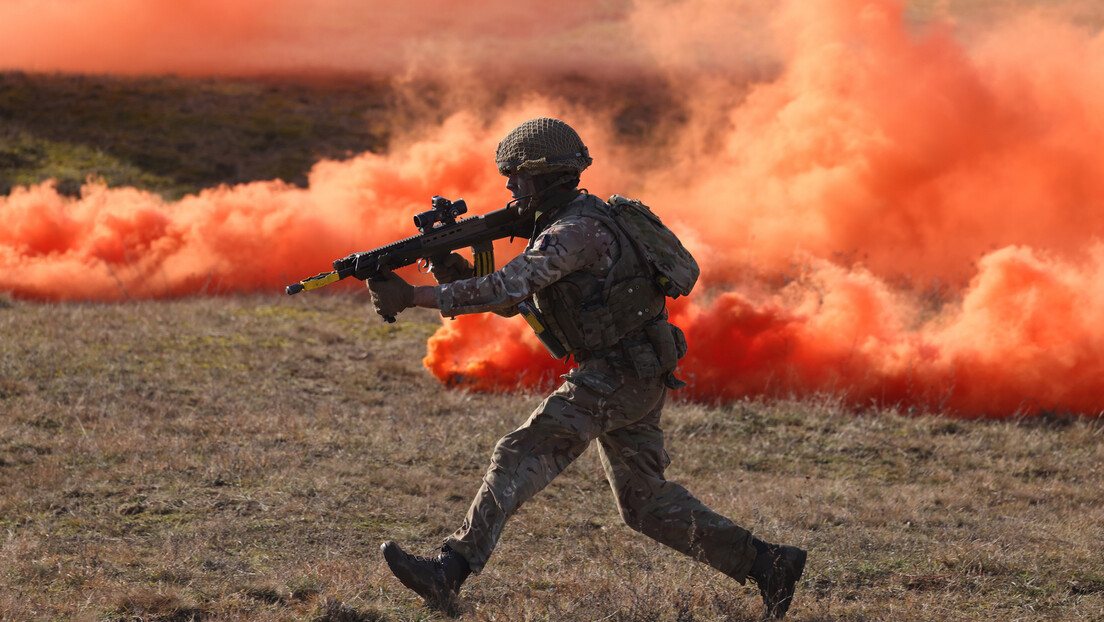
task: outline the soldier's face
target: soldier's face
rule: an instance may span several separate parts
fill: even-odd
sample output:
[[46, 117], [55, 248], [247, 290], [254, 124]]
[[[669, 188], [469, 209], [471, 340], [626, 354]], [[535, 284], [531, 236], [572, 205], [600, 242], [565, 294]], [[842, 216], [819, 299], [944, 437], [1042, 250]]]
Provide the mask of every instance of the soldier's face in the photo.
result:
[[508, 178], [506, 186], [514, 199], [519, 199], [519, 209], [523, 212], [531, 206], [532, 201], [531, 197], [535, 195], [537, 191], [536, 185], [533, 176], [523, 172], [514, 172]]
[[535, 182], [532, 176], [523, 172], [514, 172], [508, 178], [506, 188], [510, 191], [513, 198], [517, 199], [534, 195], [536, 192]]

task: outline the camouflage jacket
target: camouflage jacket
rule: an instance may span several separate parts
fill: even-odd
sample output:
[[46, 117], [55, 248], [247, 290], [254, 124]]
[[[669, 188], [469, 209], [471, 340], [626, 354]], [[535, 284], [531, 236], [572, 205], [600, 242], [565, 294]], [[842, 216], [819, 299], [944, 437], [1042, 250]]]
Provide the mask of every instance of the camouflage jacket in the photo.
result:
[[451, 316], [482, 312], [495, 312], [510, 314], [517, 304], [572, 273], [586, 271], [599, 278], [607, 274], [620, 254], [617, 236], [604, 224], [595, 219], [582, 216], [557, 217], [577, 202], [587, 200], [587, 195], [581, 193], [568, 204], [538, 217], [535, 229], [540, 233], [532, 238], [524, 252], [513, 259], [500, 269], [485, 276], [462, 280], [436, 286], [436, 300], [443, 316]]

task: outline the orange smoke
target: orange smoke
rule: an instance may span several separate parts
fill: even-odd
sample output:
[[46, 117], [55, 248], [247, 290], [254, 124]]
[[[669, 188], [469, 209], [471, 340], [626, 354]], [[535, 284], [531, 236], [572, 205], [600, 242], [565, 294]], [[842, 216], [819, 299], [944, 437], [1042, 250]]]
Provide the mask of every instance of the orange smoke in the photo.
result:
[[838, 395], [855, 404], [895, 404], [1001, 416], [1060, 410], [1100, 414], [1102, 397], [1098, 380], [1104, 376], [1104, 337], [1095, 319], [1104, 309], [1104, 248], [1095, 246], [1090, 257], [1078, 264], [1066, 263], [1022, 247], [1010, 247], [985, 256], [959, 307], [927, 320], [915, 300], [904, 299], [864, 269], [848, 271], [820, 261], [806, 280], [757, 305], [737, 293], [724, 293], [709, 306], [679, 305], [672, 310], [673, 321], [689, 327], [688, 338], [696, 352], [681, 369], [699, 396], [726, 399], [765, 393], [776, 395], [821, 393]]
[[[690, 102], [696, 117], [679, 135], [679, 147], [666, 154], [667, 169], [652, 171], [640, 191], [681, 233], [704, 266], [703, 281], [714, 293], [671, 304], [672, 320], [686, 328], [691, 352], [680, 368], [698, 399], [730, 399], [747, 395], [836, 394], [855, 404], [899, 404], [993, 417], [1066, 410], [1097, 414], [1104, 412], [1098, 378], [1104, 378], [1104, 332], [1097, 328], [1104, 275], [1098, 243], [1104, 224], [1104, 157], [1096, 146], [1104, 137], [1104, 37], [1066, 23], [1026, 14], [989, 31], [968, 50], [946, 23], [910, 31], [896, 2], [790, 3], [776, 18], [777, 44], [785, 56], [780, 77], [757, 85], [717, 123], [716, 100]], [[457, 354], [458, 335], [437, 335], [426, 361], [439, 377], [493, 389], [470, 365], [486, 365], [488, 357]], [[767, 290], [753, 275], [795, 274], [801, 276], [784, 288]], [[659, 8], [642, 27], [672, 23]], [[700, 85], [700, 76], [675, 75], [672, 80]]]
[[[970, 416], [1006, 416], [1052, 410], [1104, 414], [1104, 332], [1094, 320], [1104, 313], [1104, 153], [1104, 38], [1078, 3], [1078, 19], [1027, 11], [981, 25], [905, 18], [916, 11], [892, 0], [763, 3], [692, 0], [676, 3], [581, 3], [539, 21], [507, 2], [473, 2], [452, 30], [442, 25], [457, 15], [431, 1], [410, 2], [377, 17], [360, 2], [328, 0], [307, 14], [291, 3], [161, 3], [115, 0], [68, 3], [65, 18], [33, 11], [24, 2], [0, 8], [0, 64], [27, 69], [140, 73], [366, 71], [445, 78], [473, 103], [470, 110], [394, 143], [390, 153], [316, 165], [307, 190], [270, 182], [209, 190], [170, 205], [147, 193], [89, 185], [80, 199], [60, 198], [48, 184], [0, 196], [0, 288], [21, 297], [52, 300], [150, 298], [205, 292], [269, 290], [326, 268], [331, 259], [412, 234], [409, 218], [435, 194], [466, 199], [477, 213], [500, 207], [508, 197], [490, 159], [498, 139], [525, 117], [557, 115], [577, 127], [597, 160], [583, 180], [592, 193], [635, 195], [654, 207], [683, 238], [704, 268], [699, 288], [691, 298], [670, 303], [671, 318], [686, 330], [691, 352], [680, 367], [691, 397], [708, 400], [746, 396], [833, 393], [856, 405], [875, 403], [941, 409]], [[562, 371], [519, 320], [484, 316], [447, 321], [430, 341], [426, 364], [443, 382], [487, 391], [546, 384]], [[674, 114], [657, 116], [646, 144], [612, 132], [619, 110], [601, 108], [602, 92], [585, 105], [534, 95], [512, 98], [502, 108], [485, 108], [505, 79], [551, 68], [594, 78], [625, 73], [663, 82], [681, 96]]]
[[276, 182], [262, 182], [207, 190], [169, 205], [156, 195], [131, 189], [110, 189], [91, 181], [77, 200], [58, 195], [50, 182], [31, 188], [18, 188], [8, 197], [0, 197], [0, 210], [6, 226], [0, 230], [0, 288], [23, 298], [54, 300], [111, 300], [160, 298], [200, 293], [278, 291], [284, 285], [329, 269], [331, 261], [351, 252], [373, 248], [416, 233], [411, 215], [426, 209], [433, 194], [466, 199], [474, 205], [501, 206], [501, 180], [494, 168], [485, 166], [486, 155], [494, 146], [468, 115], [458, 115], [441, 127], [434, 137], [387, 156], [366, 153], [346, 162], [321, 162], [311, 171], [308, 190]]
[[555, 8], [535, 15], [532, 7], [507, 0], [476, 0], [459, 6], [450, 0], [391, 3], [337, 0], [100, 0], [32, 1], [16, 0], [0, 4], [0, 69], [123, 74], [244, 75], [267, 74], [316, 74], [320, 72], [395, 74], [469, 71], [483, 74], [498, 68], [505, 72], [600, 63], [603, 69], [634, 66], [648, 58], [622, 43], [629, 32], [627, 17], [633, 6], [631, 0], [597, 3], [584, 0], [560, 1]]

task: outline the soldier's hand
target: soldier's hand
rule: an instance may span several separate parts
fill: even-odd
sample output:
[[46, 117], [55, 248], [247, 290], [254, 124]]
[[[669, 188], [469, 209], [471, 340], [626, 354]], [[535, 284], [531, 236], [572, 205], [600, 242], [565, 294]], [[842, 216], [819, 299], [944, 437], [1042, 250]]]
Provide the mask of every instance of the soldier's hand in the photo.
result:
[[366, 284], [371, 293], [372, 302], [377, 313], [384, 318], [392, 317], [413, 305], [414, 287], [393, 272], [388, 271], [381, 273], [380, 277], [367, 280]]
[[449, 283], [470, 278], [474, 276], [474, 269], [471, 263], [467, 259], [456, 253], [451, 253], [439, 262], [432, 262], [430, 268], [430, 272], [439, 284]]

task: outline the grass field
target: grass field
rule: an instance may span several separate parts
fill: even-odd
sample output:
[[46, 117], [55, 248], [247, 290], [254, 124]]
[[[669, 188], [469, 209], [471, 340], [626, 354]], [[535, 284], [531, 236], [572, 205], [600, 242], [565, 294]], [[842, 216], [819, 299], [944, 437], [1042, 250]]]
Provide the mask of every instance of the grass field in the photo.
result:
[[[439, 618], [388, 574], [377, 549], [388, 538], [426, 552], [459, 525], [497, 438], [521, 422], [541, 396], [525, 394], [484, 395], [444, 389], [420, 366], [424, 340], [438, 324], [432, 313], [414, 313], [389, 326], [370, 316], [361, 297], [317, 295], [313, 297], [202, 299], [120, 305], [0, 303], [0, 617], [4, 620], [422, 620]], [[939, 416], [848, 410], [828, 398], [799, 401], [779, 399], [708, 406], [675, 402], [664, 416], [674, 478], [711, 505], [767, 539], [795, 543], [810, 550], [810, 562], [791, 616], [794, 620], [1100, 620], [1104, 614], [1104, 501], [1104, 422], [1097, 419], [1035, 419], [967, 422]], [[488, 570], [465, 585], [459, 615], [469, 620], [752, 620], [761, 608], [754, 592], [621, 526], [595, 452], [590, 451], [514, 517]]]
[[107, 76], [51, 75], [0, 72], [0, 195], [14, 187], [56, 178], [61, 192], [76, 195], [88, 175], [96, 175], [112, 186], [133, 186], [161, 193], [169, 200], [217, 185], [276, 179], [303, 185], [309, 168], [321, 158], [339, 158], [385, 147], [390, 132], [377, 113], [394, 102], [379, 80], [363, 79], [312, 84], [282, 80], [204, 80], [167, 77], [120, 78]]

